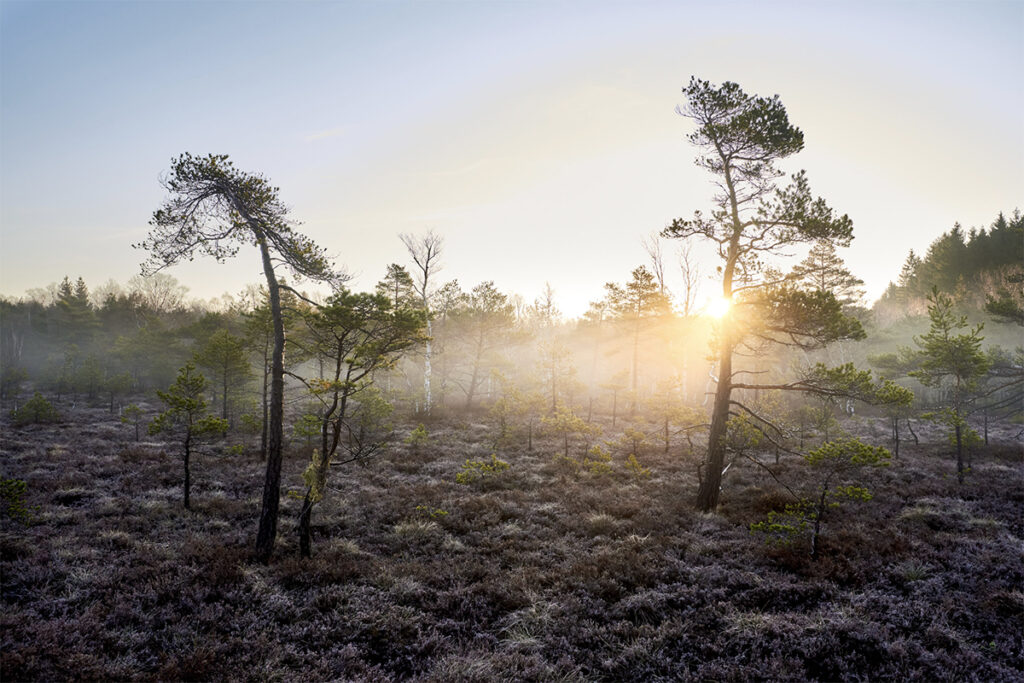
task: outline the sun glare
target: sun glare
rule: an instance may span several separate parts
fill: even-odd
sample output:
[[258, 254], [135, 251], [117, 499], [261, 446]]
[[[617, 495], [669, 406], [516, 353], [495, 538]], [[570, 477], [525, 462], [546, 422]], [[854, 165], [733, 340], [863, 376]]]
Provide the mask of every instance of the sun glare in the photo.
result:
[[714, 318], [719, 319], [726, 315], [729, 311], [731, 307], [731, 300], [723, 297], [711, 297], [706, 304], [706, 310], [707, 314]]

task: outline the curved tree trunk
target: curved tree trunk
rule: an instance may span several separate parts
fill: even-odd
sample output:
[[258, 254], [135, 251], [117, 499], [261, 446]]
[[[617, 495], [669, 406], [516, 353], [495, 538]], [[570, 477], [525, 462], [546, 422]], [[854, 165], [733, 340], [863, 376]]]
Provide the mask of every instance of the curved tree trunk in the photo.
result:
[[724, 345], [721, 352], [719, 366], [719, 379], [715, 397], [709, 434], [708, 453], [705, 462], [705, 471], [699, 487], [696, 504], [697, 508], [703, 512], [713, 511], [718, 506], [726, 444], [725, 439], [731, 391], [731, 381], [732, 349], [730, 345]]
[[268, 417], [269, 405], [268, 398], [269, 370], [268, 363], [270, 351], [268, 338], [264, 346], [263, 369], [263, 377], [261, 405], [262, 409], [261, 444], [260, 443], [261, 455], [266, 460], [268, 449], [268, 425], [269, 421]]
[[274, 334], [274, 343], [271, 368], [271, 390], [268, 421], [267, 464], [260, 519], [256, 543], [256, 559], [263, 563], [268, 563], [275, 544], [280, 500], [280, 476], [283, 457], [283, 441], [284, 355], [285, 335], [281, 311], [280, 291], [265, 239], [260, 237], [260, 247], [265, 275], [267, 280]]

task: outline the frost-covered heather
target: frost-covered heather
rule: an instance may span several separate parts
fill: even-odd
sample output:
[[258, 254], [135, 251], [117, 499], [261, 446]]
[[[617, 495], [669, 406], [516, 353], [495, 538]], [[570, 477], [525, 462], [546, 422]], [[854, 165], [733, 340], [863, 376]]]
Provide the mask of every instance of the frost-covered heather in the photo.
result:
[[[329, 679], [516, 680], [543, 679], [662, 680], [1020, 680], [1024, 674], [1024, 480], [1020, 446], [1006, 439], [976, 457], [966, 485], [959, 487], [950, 460], [930, 447], [905, 446], [898, 462], [868, 475], [874, 501], [845, 507], [826, 523], [820, 562], [809, 562], [804, 548], [772, 548], [747, 527], [787, 502], [768, 477], [751, 466], [738, 465], [728, 472], [720, 515], [697, 515], [690, 506], [696, 488], [694, 460], [653, 447], [638, 458], [652, 475], [639, 480], [625, 472], [620, 454], [612, 477], [568, 472], [552, 459], [561, 444], [539, 441], [535, 453], [503, 448], [496, 454], [512, 468], [479, 484], [454, 483], [465, 460], [490, 458], [489, 431], [483, 424], [431, 423], [431, 442], [415, 451], [401, 442], [367, 465], [334, 471], [329, 496], [315, 519], [313, 559], [299, 560], [294, 535], [298, 501], [285, 497], [280, 547], [269, 567], [250, 562], [264, 468], [257, 455], [230, 456], [212, 445], [194, 457], [192, 511], [181, 508], [180, 463], [170, 444], [141, 443], [102, 410], [77, 409], [60, 425], [2, 426], [1, 476], [26, 480], [33, 524], [3, 521], [0, 674], [3, 680], [138, 679], [325, 680]], [[297, 455], [286, 461], [285, 483], [298, 490], [305, 461]], [[798, 475], [796, 459], [782, 458], [780, 477]], [[865, 433], [886, 428], [866, 422]]]

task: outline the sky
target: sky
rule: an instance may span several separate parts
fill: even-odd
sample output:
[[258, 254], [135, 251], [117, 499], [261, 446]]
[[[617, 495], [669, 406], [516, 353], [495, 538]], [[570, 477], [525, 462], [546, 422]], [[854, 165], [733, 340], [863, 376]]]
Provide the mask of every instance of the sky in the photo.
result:
[[[69, 275], [93, 286], [134, 276], [146, 254], [130, 246], [146, 237], [149, 219], [165, 195], [159, 180], [180, 153], [228, 153], [240, 169], [263, 174], [279, 187], [294, 219], [353, 275], [353, 288], [371, 288], [391, 262], [410, 264], [398, 234], [434, 230], [445, 238], [441, 279], [458, 279], [465, 289], [485, 280], [532, 301], [549, 281], [562, 312], [579, 316], [609, 281], [623, 282], [647, 258], [639, 241], [677, 218], [711, 208], [712, 177], [694, 166], [690, 122], [674, 112], [691, 75], [714, 82], [735, 81], [749, 93], [780, 95], [792, 122], [804, 131], [806, 149], [781, 165], [790, 173], [806, 168], [813, 192], [853, 219], [855, 240], [840, 253], [874, 300], [894, 278], [910, 248], [919, 252], [954, 223], [982, 227], [1024, 202], [1024, 2], [570, 2], [449, 0], [445, 2], [18, 2], [0, 2], [0, 294], [16, 297]], [[234, 292], [262, 279], [257, 253], [244, 251], [226, 265], [200, 259], [168, 270], [201, 299]], [[674, 256], [678, 243], [665, 243], [670, 287], [679, 281]], [[717, 264], [699, 248], [707, 287]]]

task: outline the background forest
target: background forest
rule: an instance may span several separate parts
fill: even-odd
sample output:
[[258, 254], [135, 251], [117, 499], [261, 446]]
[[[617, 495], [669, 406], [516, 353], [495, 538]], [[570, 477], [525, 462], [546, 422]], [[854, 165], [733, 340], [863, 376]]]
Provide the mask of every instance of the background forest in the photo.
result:
[[[670, 242], [649, 240], [650, 261], [605, 287], [584, 317], [567, 321], [558, 310], [557, 292], [551, 291], [529, 303], [519, 294], [499, 292], [491, 281], [465, 288], [457, 281], [427, 284], [427, 302], [432, 320], [433, 417], [469, 411], [483, 416], [511, 391], [545, 397], [546, 409], [562, 404], [581, 414], [635, 417], [639, 413], [653, 420], [645, 406], [663, 404], [667, 396], [694, 409], [706, 403], [710, 365], [707, 344], [714, 318], [696, 303], [701, 268], [692, 258], [669, 254]], [[166, 272], [120, 284], [112, 281], [93, 287], [71, 276], [19, 298], [0, 298], [0, 334], [3, 340], [0, 382], [4, 400], [14, 408], [34, 389], [52, 393], [58, 402], [102, 403], [120, 415], [128, 404], [171, 384], [179, 367], [191, 359], [209, 380], [208, 399], [236, 435], [260, 431], [269, 351], [270, 324], [265, 289], [255, 285], [215, 301], [188, 300], [188, 288]], [[933, 288], [952, 297], [955, 308], [972, 322], [987, 322], [984, 344], [996, 354], [1011, 354], [1020, 341], [1020, 296], [1024, 245], [1024, 218], [1017, 210], [1008, 218], [1001, 212], [990, 226], [964, 231], [959, 225], [935, 239], [921, 257], [911, 251], [901, 272], [878, 301], [866, 307], [857, 277], [848, 271], [834, 249], [819, 245], [799, 266], [801, 288], [832, 292], [865, 326], [867, 339], [813, 354], [800, 353], [752, 360], [754, 366], [774, 368], [780, 375], [821, 358], [865, 365], [868, 358], [912, 344], [912, 337], [927, 330], [928, 297]], [[376, 386], [405, 418], [425, 417], [423, 345], [407, 350], [393, 367], [377, 371]], [[389, 264], [375, 290], [395, 309], [423, 307], [422, 271], [413, 264]], [[323, 372], [323, 359], [310, 351], [301, 313], [310, 306], [294, 295], [288, 304], [289, 364], [313, 375]], [[289, 386], [291, 411], [300, 425], [309, 391], [294, 379]], [[681, 267], [686, 284], [680, 293], [665, 287], [665, 268]], [[433, 234], [406, 238], [412, 248], [418, 239], [432, 240], [440, 247], [433, 268], [440, 269], [441, 237]], [[917, 384], [919, 408], [930, 404]]]

